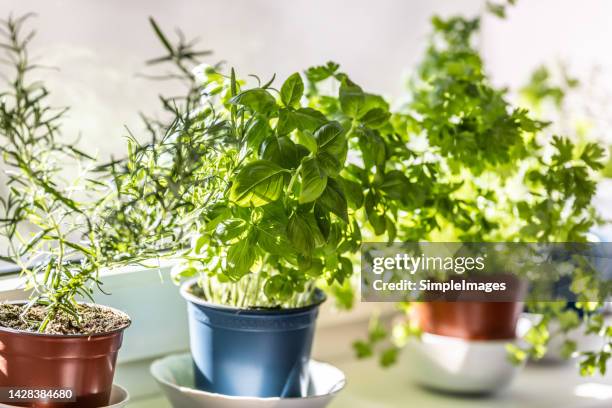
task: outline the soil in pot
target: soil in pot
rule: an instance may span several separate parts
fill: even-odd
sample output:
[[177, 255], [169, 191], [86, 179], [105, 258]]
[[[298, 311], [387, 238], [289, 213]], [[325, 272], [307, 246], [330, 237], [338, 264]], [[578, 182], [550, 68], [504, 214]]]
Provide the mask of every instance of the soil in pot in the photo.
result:
[[103, 406], [109, 403], [117, 355], [122, 342], [123, 332], [130, 324], [130, 318], [123, 313], [114, 309], [97, 305], [83, 304], [79, 306], [83, 320], [81, 326], [68, 314], [60, 314], [48, 324], [44, 333], [34, 331], [44, 317], [44, 308], [34, 307], [22, 316], [24, 304], [8, 303], [0, 305], [0, 387], [7, 389], [58, 389], [71, 390], [74, 396], [74, 401], [0, 401], [12, 405], [39, 408], [91, 408]]

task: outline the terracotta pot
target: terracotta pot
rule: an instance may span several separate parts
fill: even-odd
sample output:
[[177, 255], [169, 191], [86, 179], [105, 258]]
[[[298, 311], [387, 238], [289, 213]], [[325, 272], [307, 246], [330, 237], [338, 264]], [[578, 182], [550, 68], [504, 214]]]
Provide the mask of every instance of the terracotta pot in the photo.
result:
[[112, 332], [90, 336], [82, 335], [50, 335], [14, 330], [0, 327], [0, 388], [23, 389], [72, 389], [76, 400], [74, 402], [42, 401], [17, 403], [8, 401], [0, 401], [11, 405], [38, 408], [91, 408], [104, 406], [109, 404], [118, 351], [122, 345], [123, 332], [127, 327]]
[[455, 337], [470, 340], [490, 340], [513, 339], [516, 335], [516, 326], [523, 307], [523, 302], [462, 302], [437, 302], [419, 303], [414, 305], [413, 316], [421, 329], [425, 332], [439, 335]]
[[[480, 301], [484, 298], [495, 299], [495, 294], [482, 295], [465, 292], [457, 292], [448, 298], [458, 297], [456, 301], [439, 300], [416, 303], [411, 314], [413, 318], [424, 332], [445, 336], [455, 337], [470, 340], [493, 340], [512, 339], [516, 337], [516, 328], [518, 320], [523, 309], [523, 299], [527, 291], [527, 284], [513, 276], [505, 274], [472, 277], [471, 281], [482, 282], [507, 282], [509, 290], [500, 297], [505, 301]], [[432, 294], [434, 298], [440, 299], [437, 294]]]

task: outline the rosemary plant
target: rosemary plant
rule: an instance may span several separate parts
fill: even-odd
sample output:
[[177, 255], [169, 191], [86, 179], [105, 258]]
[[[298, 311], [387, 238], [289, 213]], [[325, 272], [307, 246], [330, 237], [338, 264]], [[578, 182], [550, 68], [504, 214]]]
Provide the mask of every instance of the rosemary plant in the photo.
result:
[[[202, 176], [209, 151], [209, 142], [192, 136], [191, 125], [197, 122], [192, 110], [199, 98], [192, 91], [192, 81], [187, 81], [188, 91], [185, 98], [161, 99], [164, 108], [171, 114], [172, 120], [167, 122], [145, 118], [146, 127], [152, 135], [152, 143], [139, 144], [134, 137], [129, 136], [127, 157], [101, 165], [91, 156], [75, 147], [77, 143], [61, 134], [61, 124], [67, 109], [55, 109], [47, 103], [49, 92], [42, 82], [29, 78], [44, 68], [32, 62], [27, 48], [34, 37], [34, 31], [25, 31], [24, 25], [32, 15], [17, 17], [1, 22], [2, 48], [6, 54], [2, 62], [9, 72], [4, 78], [8, 88], [0, 93], [0, 135], [4, 140], [1, 147], [4, 169], [7, 175], [7, 192], [0, 200], [3, 213], [0, 224], [7, 248], [1, 259], [18, 265], [27, 282], [24, 290], [31, 291], [30, 301], [22, 312], [23, 317], [34, 305], [45, 307], [47, 312], [43, 322], [31, 322], [30, 328], [45, 332], [49, 323], [60, 314], [68, 314], [76, 325], [82, 324], [78, 301], [82, 299], [93, 301], [96, 289], [101, 290], [100, 270], [148, 261], [166, 253], [181, 250], [187, 242], [181, 228], [187, 214], [195, 215], [192, 197], [199, 197], [198, 206], [205, 201], [199, 190], [215, 177]], [[170, 61], [178, 68], [180, 78], [186, 79], [184, 64], [208, 53], [193, 50], [193, 45], [180, 41], [175, 47], [168, 42], [152, 19], [154, 29], [169, 54], [150, 63]], [[183, 186], [190, 186], [189, 195]]]
[[[89, 204], [79, 184], [85, 177], [92, 163], [92, 157], [74, 147], [75, 143], [60, 138], [61, 121], [67, 109], [54, 109], [47, 103], [49, 92], [42, 82], [29, 79], [31, 74], [44, 68], [31, 61], [27, 48], [35, 33], [24, 31], [24, 24], [31, 15], [1, 21], [2, 48], [5, 54], [1, 62], [13, 72], [3, 78], [9, 88], [0, 92], [0, 136], [4, 139], [0, 147], [7, 177], [5, 196], [0, 198], [3, 213], [0, 223], [3, 235], [7, 238], [6, 253], [2, 254], [2, 259], [17, 264], [27, 279], [26, 289], [33, 291], [29, 305], [45, 305], [49, 312], [38, 328], [43, 331], [57, 313], [68, 313], [78, 321], [76, 296], [92, 299], [93, 288], [100, 285], [98, 249], [91, 218], [88, 213]], [[69, 172], [77, 175], [70, 180], [65, 175]]]

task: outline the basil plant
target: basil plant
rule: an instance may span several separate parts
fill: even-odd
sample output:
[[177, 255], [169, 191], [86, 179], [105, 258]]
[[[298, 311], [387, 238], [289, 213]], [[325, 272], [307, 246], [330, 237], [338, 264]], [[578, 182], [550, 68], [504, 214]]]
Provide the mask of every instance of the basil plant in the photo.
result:
[[[307, 84], [298, 72], [289, 76], [277, 90], [272, 81], [251, 86], [237, 78], [233, 70], [226, 76], [213, 67], [201, 66], [195, 70], [201, 95], [200, 108], [191, 114], [198, 118], [180, 133], [207, 134], [215, 153], [207, 158], [206, 168], [217, 181], [211, 184], [217, 193], [213, 200], [210, 193], [200, 205], [196, 198], [192, 200], [199, 214], [192, 227], [192, 246], [173, 271], [176, 279], [199, 276], [199, 295], [212, 302], [239, 307], [297, 307], [309, 304], [318, 283], [331, 288], [346, 305], [350, 304], [352, 291], [348, 289], [354, 263], [352, 259], [362, 239], [356, 215], [365, 211], [379, 234], [390, 225], [378, 198], [368, 191], [366, 182], [376, 166], [386, 162], [388, 146], [378, 133], [378, 128], [389, 124], [389, 107], [382, 97], [365, 93], [333, 64], [306, 70]], [[315, 103], [312, 98], [317, 84], [327, 80], [334, 91]]]

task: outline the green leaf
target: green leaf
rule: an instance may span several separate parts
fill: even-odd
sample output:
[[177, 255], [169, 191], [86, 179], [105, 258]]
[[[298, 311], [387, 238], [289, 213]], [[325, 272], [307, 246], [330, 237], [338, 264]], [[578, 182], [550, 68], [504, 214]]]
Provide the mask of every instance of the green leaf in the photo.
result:
[[356, 133], [358, 137], [358, 141], [365, 167], [370, 168], [375, 165], [383, 165], [386, 160], [386, 143], [378, 133], [370, 129], [358, 129]]
[[263, 140], [267, 137], [271, 135], [272, 131], [270, 127], [268, 119], [264, 117], [258, 116], [252, 120], [249, 126], [246, 131], [245, 135], [247, 142], [248, 146], [257, 150]]
[[260, 157], [265, 160], [268, 160], [277, 164], [286, 169], [293, 169], [297, 167], [299, 162], [297, 146], [292, 140], [285, 136], [277, 137], [273, 136], [264, 140], [260, 148]]
[[238, 218], [230, 218], [224, 220], [216, 225], [215, 232], [215, 237], [224, 243], [226, 243], [240, 236], [247, 230], [248, 226], [247, 222], [245, 220]]
[[291, 110], [283, 108], [279, 110], [278, 123], [277, 121], [276, 131], [279, 136], [288, 134], [294, 130], [297, 126], [297, 122], [294, 120], [293, 113]]
[[605, 151], [599, 144], [595, 143], [588, 143], [585, 147], [580, 157], [591, 169], [595, 170], [599, 170], [605, 167], [603, 161], [605, 155]]
[[292, 112], [292, 116], [297, 125], [297, 128], [301, 130], [309, 130], [314, 132], [316, 129], [326, 122], [327, 122], [327, 118], [320, 112], [312, 108], [307, 107], [305, 108], [300, 108]]
[[347, 202], [341, 186], [333, 179], [329, 177], [325, 190], [317, 200], [317, 203], [324, 209], [336, 215], [345, 222], [348, 223]]
[[384, 350], [380, 357], [380, 363], [382, 367], [389, 367], [396, 363], [399, 353], [399, 349], [393, 346]]
[[378, 128], [386, 123], [390, 116], [390, 113], [380, 108], [375, 108], [370, 110], [360, 117], [359, 121], [366, 126], [374, 128]]
[[326, 152], [321, 152], [317, 154], [316, 159], [319, 165], [327, 175], [332, 177], [337, 176], [341, 169], [341, 165], [337, 158]]
[[308, 157], [302, 161], [301, 178], [301, 186], [299, 200], [301, 204], [314, 201], [322, 194], [326, 187], [328, 178], [324, 170], [319, 165], [316, 159], [312, 157]]
[[287, 225], [287, 235], [289, 240], [299, 253], [304, 254], [311, 254], [315, 246], [315, 242], [311, 228], [307, 220], [297, 213], [291, 216]]
[[340, 103], [342, 111], [348, 116], [353, 118], [357, 118], [365, 100], [365, 96], [361, 88], [347, 79], [345, 79], [340, 87], [339, 96]]
[[286, 109], [280, 109], [279, 114], [279, 118], [277, 126], [277, 133], [280, 135], [284, 135], [289, 133], [296, 129], [303, 131], [308, 131], [312, 132], [322, 125], [324, 123], [328, 121], [323, 114], [311, 108], [301, 108], [296, 110]]
[[379, 189], [392, 199], [404, 202], [406, 200], [407, 194], [409, 191], [410, 182], [406, 176], [400, 171], [396, 170], [392, 170], [384, 174], [382, 183], [380, 184]]
[[343, 178], [339, 178], [338, 180], [342, 186], [346, 197], [347, 201], [351, 208], [355, 209], [359, 209], [363, 205], [364, 197], [362, 188], [360, 184], [356, 182]]
[[330, 218], [329, 213], [324, 210], [319, 204], [315, 204], [314, 209], [314, 218], [319, 230], [321, 233], [323, 238], [326, 240], [328, 239], [330, 232], [330, 228], [331, 222]]
[[230, 99], [229, 103], [247, 107], [250, 111], [264, 114], [268, 114], [277, 108], [276, 101], [272, 95], [267, 90], [259, 88], [253, 88], [240, 93], [234, 97]]
[[376, 235], [380, 235], [384, 233], [386, 229], [386, 219], [384, 214], [379, 213], [377, 209], [376, 200], [374, 196], [371, 192], [367, 192], [365, 199], [365, 209], [367, 218], [370, 224], [373, 228]]
[[344, 162], [348, 149], [343, 127], [338, 122], [334, 121], [332, 122], [328, 122], [317, 129], [314, 134], [316, 141], [317, 139], [318, 150], [326, 152], [338, 158], [339, 162]]
[[367, 342], [359, 340], [360, 341], [355, 341], [353, 344], [353, 348], [355, 352], [358, 359], [362, 359], [367, 358], [372, 356], [373, 354], [372, 346]]
[[335, 75], [340, 66], [336, 63], [331, 61], [324, 65], [320, 66], [316, 66], [308, 68], [306, 72], [306, 76], [310, 82], [316, 83], [322, 81]]
[[256, 254], [253, 249], [254, 241], [250, 235], [248, 239], [239, 240], [237, 243], [229, 247], [227, 254], [227, 265], [226, 274], [229, 279], [233, 281], [237, 281], [245, 275], [249, 273], [252, 266], [256, 258]]
[[285, 213], [285, 209], [282, 203], [278, 201], [263, 208], [264, 212], [260, 222], [255, 225], [259, 231], [258, 238], [258, 245], [264, 250], [271, 254], [282, 256], [286, 258], [290, 258], [296, 254], [290, 248], [290, 243], [287, 236], [287, 230], [288, 218]]
[[294, 73], [285, 81], [281, 88], [280, 93], [281, 100], [285, 106], [290, 107], [297, 107], [299, 104], [304, 91], [304, 85], [301, 77], [299, 73]]
[[252, 206], [256, 207], [268, 204], [278, 199], [282, 195], [285, 178], [286, 170], [274, 163], [266, 160], [258, 160], [244, 166], [236, 176], [230, 191], [230, 200], [243, 207], [247, 207]]
[[565, 340], [561, 348], [561, 353], [562, 358], [567, 359], [571, 358], [573, 354], [577, 349], [577, 345], [576, 342], [568, 339], [566, 340]]
[[266, 282], [264, 286], [264, 293], [268, 298], [273, 300], [284, 301], [290, 298], [293, 293], [294, 293], [295, 287], [294, 283], [287, 277], [282, 275], [274, 275], [269, 278]]
[[315, 153], [318, 151], [317, 141], [312, 133], [308, 131], [305, 131], [301, 132], [297, 132], [297, 139], [299, 143], [300, 144], [306, 147], [310, 152]]

